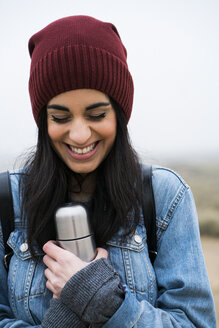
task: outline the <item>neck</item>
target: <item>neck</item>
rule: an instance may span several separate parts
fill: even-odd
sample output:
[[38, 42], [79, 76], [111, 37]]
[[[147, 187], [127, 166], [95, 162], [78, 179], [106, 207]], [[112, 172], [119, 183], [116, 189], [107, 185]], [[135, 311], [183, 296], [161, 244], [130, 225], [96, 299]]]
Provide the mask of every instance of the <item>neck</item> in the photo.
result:
[[79, 175], [79, 174], [72, 176], [72, 179], [70, 188], [69, 192], [71, 197], [75, 200], [88, 200], [92, 195], [95, 189], [96, 183], [96, 172], [93, 172], [86, 175]]

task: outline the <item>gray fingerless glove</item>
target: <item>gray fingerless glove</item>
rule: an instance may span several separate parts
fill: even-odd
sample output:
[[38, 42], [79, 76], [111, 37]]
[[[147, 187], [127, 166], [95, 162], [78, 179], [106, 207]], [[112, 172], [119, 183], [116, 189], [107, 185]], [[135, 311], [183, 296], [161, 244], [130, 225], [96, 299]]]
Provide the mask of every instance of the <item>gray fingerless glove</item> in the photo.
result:
[[118, 275], [108, 261], [108, 260], [102, 258], [89, 264], [89, 265], [77, 273], [67, 282], [60, 295], [60, 300], [70, 309], [77, 314], [79, 318], [83, 321], [93, 325], [95, 327], [100, 327], [113, 315], [123, 302], [124, 297], [124, 293], [120, 285], [120, 280]]
[[45, 328], [86, 328], [86, 327], [83, 322], [79, 319], [77, 315], [73, 312], [58, 299], [52, 299], [50, 302], [50, 306], [48, 310], [45, 315], [40, 327]]

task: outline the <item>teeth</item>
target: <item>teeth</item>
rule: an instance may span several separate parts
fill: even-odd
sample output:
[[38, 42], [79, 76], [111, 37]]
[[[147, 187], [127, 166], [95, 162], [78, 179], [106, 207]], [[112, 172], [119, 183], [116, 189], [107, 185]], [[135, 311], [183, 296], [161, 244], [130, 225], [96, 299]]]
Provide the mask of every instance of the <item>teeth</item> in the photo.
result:
[[93, 144], [89, 146], [82, 149], [81, 148], [77, 148], [72, 146], [70, 146], [70, 148], [74, 153], [79, 154], [85, 154], [93, 150], [95, 146], [96, 143], [93, 143]]

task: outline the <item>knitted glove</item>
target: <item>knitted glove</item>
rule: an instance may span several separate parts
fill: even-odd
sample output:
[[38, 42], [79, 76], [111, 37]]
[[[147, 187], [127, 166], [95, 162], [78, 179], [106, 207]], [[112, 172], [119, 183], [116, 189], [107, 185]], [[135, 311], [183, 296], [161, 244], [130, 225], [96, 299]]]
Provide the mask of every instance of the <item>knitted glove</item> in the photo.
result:
[[86, 327], [82, 321], [78, 318], [76, 314], [63, 304], [59, 299], [55, 299], [53, 298], [50, 302], [50, 306], [48, 310], [45, 315], [40, 327], [45, 328], [86, 328]]
[[100, 327], [115, 313], [122, 303], [124, 298], [124, 293], [120, 284], [120, 280], [118, 275], [108, 261], [107, 259], [102, 258], [91, 263], [71, 277], [62, 290], [60, 297], [61, 302], [67, 306], [72, 312], [76, 313], [79, 318], [83, 321], [93, 325], [93, 327]]

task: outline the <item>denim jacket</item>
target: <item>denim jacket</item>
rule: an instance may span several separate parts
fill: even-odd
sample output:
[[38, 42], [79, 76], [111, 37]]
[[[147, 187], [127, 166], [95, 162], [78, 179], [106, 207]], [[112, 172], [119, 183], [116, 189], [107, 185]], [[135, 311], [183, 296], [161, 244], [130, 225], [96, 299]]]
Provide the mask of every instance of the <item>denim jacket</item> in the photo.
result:
[[[115, 328], [184, 327], [216, 328], [216, 322], [214, 304], [201, 247], [196, 210], [192, 194], [188, 185], [172, 170], [154, 166], [152, 179], [155, 198], [157, 231], [158, 253], [153, 267], [148, 256], [147, 237], [142, 213], [135, 234], [123, 241], [121, 230], [106, 244], [110, 262], [119, 275], [125, 290], [125, 298], [122, 304], [114, 314], [102, 327], [107, 328]], [[39, 327], [49, 305], [52, 294], [46, 287], [46, 279], [44, 275], [45, 266], [42, 260], [43, 255], [42, 251], [38, 251], [39, 259], [37, 263], [32, 260], [26, 241], [26, 230], [21, 227], [20, 208], [18, 189], [19, 172], [10, 172], [15, 216], [15, 230], [11, 233], [8, 242], [14, 252], [11, 260], [8, 275], [3, 264], [4, 250], [1, 227], [0, 228], [0, 328], [10, 328]]]

